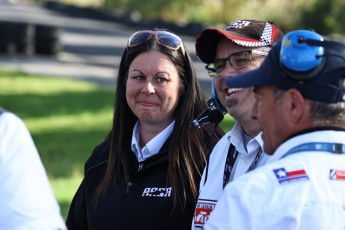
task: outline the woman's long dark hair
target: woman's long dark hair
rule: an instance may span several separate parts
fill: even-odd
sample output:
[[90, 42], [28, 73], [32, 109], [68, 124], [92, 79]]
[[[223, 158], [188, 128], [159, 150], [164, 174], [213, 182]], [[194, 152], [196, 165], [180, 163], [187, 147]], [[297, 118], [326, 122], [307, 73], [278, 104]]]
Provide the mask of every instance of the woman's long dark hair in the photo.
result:
[[113, 125], [108, 137], [110, 144], [110, 148], [107, 168], [105, 176], [98, 189], [99, 196], [113, 181], [116, 187], [118, 181], [129, 180], [128, 166], [129, 158], [129, 153], [131, 153], [131, 139], [134, 126], [138, 119], [131, 110], [128, 105], [126, 99], [126, 83], [128, 75], [128, 70], [131, 63], [139, 54], [152, 50], [156, 50], [168, 56], [176, 66], [181, 81], [182, 95], [179, 100], [175, 113], [175, 123], [174, 128], [169, 138], [168, 146], [169, 162], [167, 183], [170, 183], [172, 187], [174, 204], [178, 201], [184, 206], [187, 200], [191, 196], [196, 197], [201, 176], [209, 152], [208, 143], [210, 143], [211, 149], [224, 133], [218, 126], [212, 138], [213, 125], [202, 127], [199, 129], [190, 127], [191, 121], [195, 118], [207, 107], [207, 103], [197, 80], [195, 71], [190, 58], [187, 52], [183, 53], [182, 49], [174, 50], [158, 44], [153, 37], [140, 45], [126, 49], [123, 54], [119, 68], [115, 97]]

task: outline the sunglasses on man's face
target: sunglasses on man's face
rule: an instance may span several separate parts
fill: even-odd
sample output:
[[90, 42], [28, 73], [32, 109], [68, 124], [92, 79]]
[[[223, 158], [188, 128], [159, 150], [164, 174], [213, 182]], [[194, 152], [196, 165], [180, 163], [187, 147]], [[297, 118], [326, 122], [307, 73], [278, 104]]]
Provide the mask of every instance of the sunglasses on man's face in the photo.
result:
[[178, 50], [181, 46], [181, 48], [184, 55], [185, 51], [183, 46], [182, 39], [176, 35], [170, 32], [166, 31], [161, 31], [141, 30], [143, 31], [138, 31], [131, 35], [128, 40], [127, 47], [131, 48], [142, 44], [151, 38], [153, 35], [158, 44], [173, 50]]
[[269, 53], [257, 50], [249, 50], [247, 51], [243, 51], [231, 54], [229, 57], [222, 59], [217, 59], [213, 62], [215, 63], [210, 63], [205, 66], [206, 71], [207, 70], [210, 77], [216, 77], [221, 71], [225, 69], [226, 63], [228, 60], [230, 65], [233, 69], [238, 70], [246, 67], [250, 65], [253, 59], [252, 54], [260, 55], [263, 56], [267, 56], [268, 54]]

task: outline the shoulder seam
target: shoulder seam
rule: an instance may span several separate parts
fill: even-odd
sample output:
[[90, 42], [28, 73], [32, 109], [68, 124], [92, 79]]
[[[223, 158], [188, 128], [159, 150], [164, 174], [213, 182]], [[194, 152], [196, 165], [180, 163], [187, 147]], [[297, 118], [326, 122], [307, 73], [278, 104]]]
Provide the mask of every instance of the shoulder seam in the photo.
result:
[[92, 169], [107, 162], [109, 160], [104, 160], [106, 161], [103, 161], [97, 164], [92, 166], [86, 170], [86, 174], [87, 173]]

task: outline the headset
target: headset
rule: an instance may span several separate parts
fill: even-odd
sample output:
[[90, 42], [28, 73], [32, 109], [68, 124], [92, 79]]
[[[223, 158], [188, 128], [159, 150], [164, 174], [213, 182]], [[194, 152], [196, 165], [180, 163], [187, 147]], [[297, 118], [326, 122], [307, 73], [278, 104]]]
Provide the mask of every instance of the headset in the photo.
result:
[[218, 109], [220, 111], [224, 114], [228, 113], [227, 112], [227, 111], [223, 106], [219, 100], [219, 98], [215, 88], [215, 85], [216, 77], [214, 78], [212, 78], [211, 88], [212, 90], [212, 94], [211, 98], [207, 101], [208, 106], [210, 111]]
[[[313, 31], [307, 30], [297, 30], [289, 33], [285, 35], [281, 43], [280, 56], [280, 66], [285, 76], [289, 77], [291, 79], [300, 81], [301, 80], [307, 80], [313, 78], [319, 74], [323, 69], [325, 65], [326, 59], [328, 55], [334, 55], [339, 57], [345, 60], [345, 46], [339, 43], [332, 41], [328, 41], [322, 36]], [[335, 52], [334, 54], [326, 53], [326, 50]]]

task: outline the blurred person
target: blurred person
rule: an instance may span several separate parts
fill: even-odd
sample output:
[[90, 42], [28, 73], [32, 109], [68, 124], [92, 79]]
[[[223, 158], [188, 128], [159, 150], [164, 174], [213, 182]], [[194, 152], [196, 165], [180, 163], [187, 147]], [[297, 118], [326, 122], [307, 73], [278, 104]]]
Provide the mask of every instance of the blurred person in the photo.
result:
[[259, 229], [324, 229], [341, 230], [345, 229], [345, 89], [345, 46], [341, 44], [327, 40], [317, 33], [306, 30], [296, 30], [287, 34], [282, 41], [274, 46], [265, 61], [259, 69], [227, 79], [226, 83], [228, 87], [253, 87], [257, 99], [252, 111], [252, 117], [260, 122], [265, 153], [272, 155], [267, 164], [239, 178], [225, 188], [224, 192], [204, 229], [234, 229], [238, 230]]
[[0, 108], [0, 202], [0, 230], [59, 230], [66, 229], [64, 221], [60, 213], [60, 209], [52, 191], [49, 181], [35, 145], [28, 130], [23, 122], [19, 117], [12, 113]]
[[197, 129], [190, 126], [192, 119], [207, 107], [207, 103], [199, 85], [191, 59], [184, 46], [180, 37], [170, 32], [162, 30], [145, 30], [136, 32], [130, 36], [120, 63], [115, 98], [113, 124], [112, 128], [105, 141], [96, 147], [85, 165], [85, 176], [72, 202], [66, 222], [69, 230], [98, 229], [189, 229], [195, 206], [195, 201], [202, 172], [206, 162], [207, 154], [224, 133], [218, 126], [203, 126]]
[[225, 80], [230, 77], [259, 67], [267, 55], [273, 44], [282, 38], [283, 34], [272, 22], [253, 20], [236, 20], [228, 25], [225, 29], [211, 28], [206, 29], [197, 36], [196, 43], [196, 52], [201, 61], [207, 63], [206, 68], [212, 78], [213, 96], [210, 101], [210, 107], [214, 107], [220, 110], [224, 113], [229, 113], [236, 121], [234, 126], [216, 145], [211, 154], [206, 168], [203, 173], [200, 185], [200, 190], [192, 225], [192, 229], [200, 229], [207, 220], [210, 214], [214, 208], [226, 184], [239, 176], [248, 172], [259, 166], [264, 165], [268, 158], [266, 154], [262, 152], [262, 141], [259, 134], [261, 129], [257, 120], [251, 118], [250, 113], [255, 100], [254, 95], [250, 88], [241, 88], [231, 89], [225, 85]]

